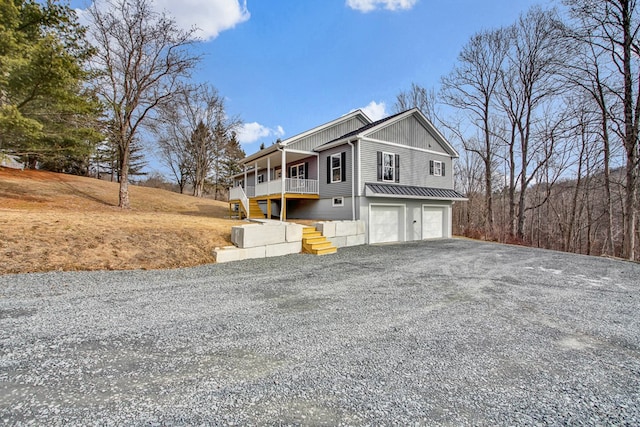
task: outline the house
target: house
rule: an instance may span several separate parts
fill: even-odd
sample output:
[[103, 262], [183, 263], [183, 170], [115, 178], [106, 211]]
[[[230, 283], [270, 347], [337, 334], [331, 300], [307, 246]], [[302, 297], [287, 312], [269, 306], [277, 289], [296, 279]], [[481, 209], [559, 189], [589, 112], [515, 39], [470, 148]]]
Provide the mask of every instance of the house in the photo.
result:
[[362, 111], [358, 110], [261, 150], [242, 160], [243, 172], [234, 177], [234, 187], [229, 190], [229, 202], [250, 218], [337, 220], [363, 220], [365, 224], [366, 243], [396, 242], [451, 237], [451, 212], [453, 202], [467, 199], [454, 190], [453, 160], [459, 156], [455, 149], [418, 109], [411, 109], [377, 121], [370, 120]]
[[20, 161], [18, 157], [16, 156], [5, 154], [2, 152], [0, 152], [0, 166], [8, 168], [24, 170], [24, 164]]

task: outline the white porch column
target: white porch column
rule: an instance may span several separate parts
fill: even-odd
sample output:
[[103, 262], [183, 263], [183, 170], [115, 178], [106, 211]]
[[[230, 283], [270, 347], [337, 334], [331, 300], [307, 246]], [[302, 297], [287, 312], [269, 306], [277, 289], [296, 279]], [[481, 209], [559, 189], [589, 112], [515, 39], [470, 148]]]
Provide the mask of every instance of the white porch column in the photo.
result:
[[254, 171], [254, 184], [257, 188], [258, 182], [258, 161], [255, 162]]
[[286, 186], [285, 182], [286, 178], [286, 153], [284, 147], [281, 152], [281, 207], [280, 220], [283, 221], [287, 218], [283, 218], [286, 214], [286, 209], [285, 192]]
[[270, 156], [267, 159], [267, 182], [270, 182], [271, 173]]
[[243, 189], [246, 193], [247, 185], [248, 187], [247, 176], [247, 168], [245, 163], [243, 166], [244, 176], [243, 185]]

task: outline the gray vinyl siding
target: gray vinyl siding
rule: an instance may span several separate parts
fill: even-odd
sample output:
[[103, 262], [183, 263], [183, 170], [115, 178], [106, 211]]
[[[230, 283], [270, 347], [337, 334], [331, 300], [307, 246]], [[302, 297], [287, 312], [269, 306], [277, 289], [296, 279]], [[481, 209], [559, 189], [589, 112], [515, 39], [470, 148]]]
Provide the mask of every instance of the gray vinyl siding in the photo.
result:
[[412, 147], [420, 148], [440, 152], [447, 155], [447, 152], [437, 140], [422, 124], [415, 116], [409, 116], [399, 122], [389, 125], [368, 136], [373, 139], [392, 142]]
[[346, 134], [358, 129], [367, 124], [360, 117], [354, 117], [352, 119], [342, 122], [318, 132], [307, 136], [296, 141], [288, 144], [286, 148], [305, 151], [311, 151], [317, 147], [328, 142], [336, 139]]
[[[397, 154], [400, 156], [400, 185], [408, 185], [437, 188], [453, 189], [453, 171], [452, 158], [447, 155], [442, 155], [415, 150], [408, 147], [401, 147], [369, 141], [361, 141], [361, 191], [364, 195], [364, 184], [368, 182], [378, 182], [377, 175], [377, 152], [379, 151]], [[442, 161], [445, 165], [445, 177], [429, 175], [429, 160]]]
[[[319, 194], [321, 199], [337, 197], [342, 196], [351, 197], [352, 193], [352, 165], [353, 165], [351, 149], [349, 145], [345, 144], [338, 147], [321, 152], [319, 158], [319, 167], [320, 171], [319, 180]], [[345, 152], [346, 166], [346, 172], [342, 182], [336, 183], [327, 183], [327, 158], [334, 154], [342, 153]]]
[[332, 206], [332, 199], [310, 200], [292, 200], [288, 202], [287, 209], [287, 218], [292, 219], [304, 219], [327, 220], [352, 220], [352, 206], [351, 197], [344, 197], [344, 204], [341, 208]]

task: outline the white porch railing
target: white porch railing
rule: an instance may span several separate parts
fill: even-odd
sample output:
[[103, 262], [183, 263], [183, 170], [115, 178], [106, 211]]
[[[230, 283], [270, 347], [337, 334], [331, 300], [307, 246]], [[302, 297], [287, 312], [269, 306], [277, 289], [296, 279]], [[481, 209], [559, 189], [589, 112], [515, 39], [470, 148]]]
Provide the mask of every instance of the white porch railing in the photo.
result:
[[240, 200], [244, 209], [245, 213], [249, 213], [249, 200], [242, 187], [241, 186], [230, 188], [229, 193], [229, 200]]
[[[278, 179], [268, 182], [259, 183], [255, 186], [248, 186], [243, 191], [242, 187], [234, 187], [229, 189], [229, 200], [242, 200], [242, 195], [246, 198], [250, 198], [269, 195], [281, 194], [282, 190], [282, 179]], [[318, 180], [308, 179], [285, 178], [285, 193], [302, 194], [319, 194]]]
[[280, 194], [282, 189], [281, 185], [281, 179], [277, 179], [269, 182], [258, 183], [255, 189], [256, 196], [270, 195], [275, 194]]
[[318, 180], [307, 179], [287, 178], [285, 180], [285, 193], [310, 194], [318, 194]]

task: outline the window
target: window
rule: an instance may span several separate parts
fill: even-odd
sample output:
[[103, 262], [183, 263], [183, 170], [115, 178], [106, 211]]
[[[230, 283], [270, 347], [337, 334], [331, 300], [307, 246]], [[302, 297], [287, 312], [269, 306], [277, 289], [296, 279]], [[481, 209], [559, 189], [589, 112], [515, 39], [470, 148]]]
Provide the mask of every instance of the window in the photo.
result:
[[344, 197], [334, 197], [332, 200], [332, 206], [335, 207], [343, 207], [344, 205]]
[[390, 153], [383, 153], [383, 181], [394, 181], [394, 173], [395, 169], [394, 162], [394, 155]]
[[431, 160], [430, 163], [429, 167], [430, 175], [439, 176], [445, 176], [445, 163], [441, 161], [437, 161]]
[[258, 178], [258, 183], [263, 183], [264, 181], [264, 174], [259, 174], [257, 178]]
[[342, 182], [346, 181], [346, 152], [339, 153], [333, 154], [327, 157], [327, 184]]
[[300, 164], [294, 165], [290, 167], [290, 178], [299, 179], [305, 179], [305, 165], [306, 164], [302, 163]]
[[341, 156], [340, 154], [335, 154], [331, 156], [331, 182], [333, 183], [342, 181]]
[[400, 181], [400, 159], [398, 154], [383, 152], [377, 152], [377, 177], [378, 181], [394, 182], [399, 183]]

